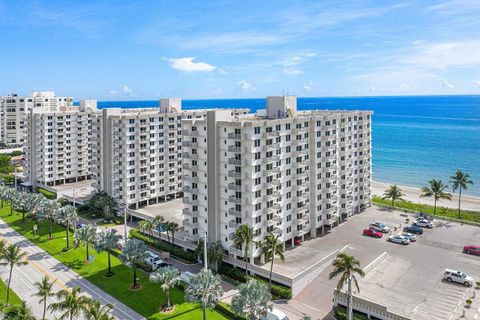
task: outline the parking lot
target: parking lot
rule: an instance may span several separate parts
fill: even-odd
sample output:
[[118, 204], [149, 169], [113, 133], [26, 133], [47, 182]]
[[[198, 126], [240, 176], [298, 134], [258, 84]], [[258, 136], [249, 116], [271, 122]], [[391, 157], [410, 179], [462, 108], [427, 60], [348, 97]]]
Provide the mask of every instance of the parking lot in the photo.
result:
[[[346, 252], [360, 260], [363, 268], [380, 256], [385, 251], [388, 256], [375, 266], [360, 282], [360, 296], [386, 306], [393, 311], [414, 319], [451, 319], [468, 296], [466, 287], [441, 281], [445, 268], [460, 270], [470, 275], [476, 280], [480, 279], [480, 257], [463, 254], [462, 249], [465, 244], [480, 244], [480, 227], [441, 221], [434, 221], [435, 227], [431, 230], [426, 229], [423, 235], [417, 236], [417, 241], [408, 245], [403, 245], [386, 242], [387, 235], [380, 239], [363, 236], [362, 231], [373, 221], [380, 221], [393, 228], [397, 227], [399, 231], [391, 231], [396, 235], [406, 224], [405, 218], [399, 212], [373, 207], [361, 214], [353, 217], [322, 238], [311, 240], [301, 245], [305, 246], [300, 253], [294, 252], [300, 248], [287, 252], [286, 260], [294, 259], [297, 265], [299, 260], [296, 256], [308, 251], [308, 247], [316, 248], [313, 252], [324, 252], [328, 253], [348, 244]], [[332, 308], [333, 291], [338, 279], [328, 280], [328, 275], [333, 268], [329, 267], [310, 283], [288, 306], [310, 315], [315, 319], [322, 319]], [[413, 217], [409, 216], [411, 222]]]

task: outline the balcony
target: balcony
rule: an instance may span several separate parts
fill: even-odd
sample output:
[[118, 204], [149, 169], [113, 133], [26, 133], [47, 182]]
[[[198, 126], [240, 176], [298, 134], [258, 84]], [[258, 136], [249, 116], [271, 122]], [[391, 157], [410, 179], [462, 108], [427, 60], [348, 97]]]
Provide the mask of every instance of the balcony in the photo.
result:
[[276, 236], [281, 236], [282, 234], [282, 230], [279, 228], [274, 228], [271, 233]]
[[264, 158], [264, 163], [268, 163], [278, 161], [280, 160], [280, 155], [272, 155], [272, 156]]
[[242, 218], [243, 216], [243, 215], [242, 211], [239, 211], [233, 207], [228, 210], [229, 214], [230, 215], [238, 218]]
[[187, 159], [198, 160], [198, 154], [193, 154], [185, 152], [182, 155], [183, 158]]
[[[182, 144], [183, 147], [198, 148], [198, 142], [187, 141], [183, 141]], [[172, 138], [174, 138], [173, 136]]]
[[229, 147], [228, 145], [228, 151], [231, 152], [241, 153], [241, 146], [230, 145]]
[[229, 196], [228, 201], [229, 199], [229, 202], [237, 204], [241, 204], [243, 203], [242, 198], [238, 198], [234, 196]]
[[264, 132], [262, 136], [264, 137], [262, 138], [276, 137], [280, 135], [280, 132], [278, 131], [271, 131], [269, 132]]
[[229, 133], [228, 135], [228, 139], [237, 140], [241, 140], [241, 134]]
[[238, 166], [242, 165], [242, 160], [240, 159], [231, 158], [229, 159], [228, 160], [228, 164], [232, 165], [236, 165]]
[[235, 221], [237, 220], [231, 220], [230, 222], [229, 220], [228, 226], [232, 228], [236, 229], [241, 225]]
[[189, 205], [197, 205], [199, 204], [199, 200], [197, 199], [192, 199], [188, 197], [184, 197], [183, 199], [183, 203]]
[[229, 247], [229, 252], [237, 256], [242, 256], [242, 258], [244, 254], [243, 250], [241, 250], [233, 246]]
[[228, 172], [228, 176], [231, 177], [240, 179], [242, 178], [242, 174], [241, 172], [237, 172], [233, 170], [229, 170]]
[[228, 187], [229, 190], [238, 191], [240, 192], [243, 191], [242, 185], [239, 185], [235, 183], [230, 183], [229, 182]]
[[197, 222], [193, 222], [188, 219], [184, 219], [183, 221], [183, 225], [188, 227], [193, 228], [198, 227], [199, 225], [198, 220]]

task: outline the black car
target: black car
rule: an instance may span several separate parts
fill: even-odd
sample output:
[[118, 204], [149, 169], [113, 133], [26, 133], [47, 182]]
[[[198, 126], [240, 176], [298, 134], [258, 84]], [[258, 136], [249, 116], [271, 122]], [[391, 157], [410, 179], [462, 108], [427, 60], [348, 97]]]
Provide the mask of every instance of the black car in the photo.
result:
[[412, 226], [408, 226], [403, 228], [404, 233], [405, 232], [421, 235], [423, 234], [423, 229], [420, 227], [413, 225]]

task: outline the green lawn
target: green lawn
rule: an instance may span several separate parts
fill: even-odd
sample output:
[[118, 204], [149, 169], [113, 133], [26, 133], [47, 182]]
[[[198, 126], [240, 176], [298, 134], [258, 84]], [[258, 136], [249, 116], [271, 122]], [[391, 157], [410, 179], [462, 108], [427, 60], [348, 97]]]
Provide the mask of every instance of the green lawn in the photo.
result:
[[[4, 282], [4, 281], [0, 279], [0, 302], [5, 303], [6, 303], [6, 296], [7, 286]], [[22, 301], [13, 290], [10, 289], [10, 304], [13, 305], [20, 304]]]
[[[434, 207], [430, 205], [415, 203], [408, 201], [395, 201], [395, 207], [402, 209], [413, 210], [411, 211], [428, 213], [433, 215], [433, 211]], [[435, 215], [440, 217], [444, 217], [458, 219], [458, 209], [444, 208], [440, 206], [437, 206]], [[472, 211], [461, 210], [461, 219], [463, 220], [475, 222], [480, 222], [480, 212]], [[385, 199], [378, 197], [374, 196], [372, 199], [373, 203], [382, 204], [382, 205], [391, 206], [391, 200]]]
[[[64, 251], [66, 244], [66, 236], [65, 229], [57, 224], [53, 229], [54, 239], [48, 241], [48, 224], [44, 220], [39, 223], [36, 238], [32, 232], [32, 222], [28, 221], [24, 223], [21, 222], [21, 214], [17, 213], [11, 216], [9, 207], [5, 206], [0, 212], [1, 218], [14, 229], [72, 269], [106, 292], [115, 297], [142, 315], [150, 319], [169, 319], [179, 317], [193, 320], [202, 318], [201, 305], [185, 302], [183, 291], [179, 289], [171, 289], [171, 300], [176, 306], [175, 312], [167, 315], [158, 312], [159, 308], [164, 302], [164, 295], [159, 285], [150, 283], [147, 274], [140, 271], [136, 274], [140, 277], [141, 290], [133, 292], [128, 289], [132, 283], [133, 275], [131, 269], [123, 265], [117, 257], [111, 256], [112, 268], [116, 275], [110, 278], [105, 277], [107, 270], [107, 257], [106, 253], [97, 254], [94, 250], [90, 250], [90, 254], [95, 256], [93, 264], [85, 264], [86, 255], [84, 247]], [[208, 311], [208, 319], [229, 319], [216, 310]], [[73, 236], [71, 235], [71, 244], [73, 244]]]

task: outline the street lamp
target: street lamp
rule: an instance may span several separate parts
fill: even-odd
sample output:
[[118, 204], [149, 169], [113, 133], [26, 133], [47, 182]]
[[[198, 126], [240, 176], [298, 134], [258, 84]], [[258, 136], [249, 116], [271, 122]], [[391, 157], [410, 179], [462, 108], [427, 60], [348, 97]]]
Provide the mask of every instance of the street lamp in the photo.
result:
[[125, 203], [120, 203], [118, 204], [120, 209], [123, 209], [124, 223], [124, 240], [126, 244], [127, 238], [127, 204]]

